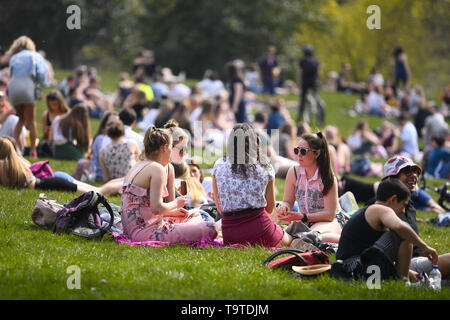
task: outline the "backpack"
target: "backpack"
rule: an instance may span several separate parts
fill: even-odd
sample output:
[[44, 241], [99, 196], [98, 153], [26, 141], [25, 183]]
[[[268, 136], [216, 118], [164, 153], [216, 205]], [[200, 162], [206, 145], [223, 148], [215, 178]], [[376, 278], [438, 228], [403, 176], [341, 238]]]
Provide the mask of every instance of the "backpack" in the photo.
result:
[[37, 146], [36, 150], [38, 157], [43, 158], [50, 158], [54, 157], [55, 151], [54, 152], [55, 147], [54, 142], [51, 142], [47, 140], [40, 140]]
[[[265, 266], [266, 264], [269, 269], [274, 268], [278, 268], [292, 270], [292, 266], [308, 266], [321, 264], [330, 264], [329, 258], [324, 252], [320, 251], [309, 251], [305, 252], [301, 250], [292, 248], [287, 249], [283, 249], [273, 254], [266, 259], [263, 263]], [[274, 260], [278, 256], [284, 254], [292, 254], [288, 256]]]
[[[95, 238], [100, 238], [112, 228], [114, 221], [114, 212], [104, 196], [93, 191], [89, 191], [65, 204], [63, 208], [58, 211], [55, 223], [54, 232], [57, 233], [69, 233], [90, 239]], [[106, 227], [102, 227], [100, 215], [98, 207], [101, 203], [107, 210], [110, 215], [110, 220]]]
[[53, 171], [49, 164], [49, 161], [41, 161], [33, 163], [30, 167], [29, 167], [31, 171], [36, 178], [41, 178], [39, 179], [53, 177], [54, 175]]
[[47, 227], [49, 229], [53, 229], [56, 219], [58, 211], [65, 207], [60, 204], [56, 203], [56, 200], [52, 200], [46, 199], [45, 194], [41, 193], [32, 212], [31, 218], [33, 222], [39, 226]]

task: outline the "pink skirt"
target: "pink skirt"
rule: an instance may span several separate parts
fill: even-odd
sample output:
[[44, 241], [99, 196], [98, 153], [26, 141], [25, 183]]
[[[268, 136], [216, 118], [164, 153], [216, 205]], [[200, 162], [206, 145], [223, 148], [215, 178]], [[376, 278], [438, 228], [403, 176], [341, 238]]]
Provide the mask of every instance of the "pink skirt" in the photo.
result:
[[276, 247], [282, 239], [284, 234], [282, 228], [273, 221], [265, 209], [262, 208], [242, 214], [230, 216], [223, 216], [222, 221], [222, 232], [224, 244], [228, 245], [233, 244], [257, 244], [268, 247]]

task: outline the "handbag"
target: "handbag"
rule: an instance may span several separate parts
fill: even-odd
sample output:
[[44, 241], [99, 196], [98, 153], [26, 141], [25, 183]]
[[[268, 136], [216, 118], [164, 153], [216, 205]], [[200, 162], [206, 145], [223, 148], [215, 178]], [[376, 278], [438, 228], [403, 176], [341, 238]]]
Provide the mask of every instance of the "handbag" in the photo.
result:
[[[292, 248], [283, 249], [273, 254], [266, 259], [263, 263], [265, 266], [266, 264], [269, 269], [274, 268], [278, 268], [292, 270], [292, 266], [305, 266], [330, 264], [329, 258], [324, 252], [320, 251], [309, 251], [305, 252], [301, 250]], [[279, 256], [285, 254], [290, 254], [289, 256], [280, 258], [275, 260], [274, 259]]]

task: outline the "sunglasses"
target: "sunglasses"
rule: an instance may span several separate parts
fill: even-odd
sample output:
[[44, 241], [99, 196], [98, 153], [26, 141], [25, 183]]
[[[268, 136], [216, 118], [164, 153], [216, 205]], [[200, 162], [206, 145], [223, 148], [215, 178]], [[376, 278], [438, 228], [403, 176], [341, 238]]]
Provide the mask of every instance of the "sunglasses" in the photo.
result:
[[308, 152], [309, 151], [315, 151], [315, 150], [307, 148], [301, 148], [298, 147], [294, 148], [294, 153], [295, 155], [299, 155], [299, 154], [303, 156], [305, 156]]
[[408, 176], [414, 174], [419, 175], [419, 174], [416, 168], [412, 167], [413, 166], [409, 166], [407, 167], [406, 167], [401, 170], [400, 169], [400, 173], [404, 174]]
[[179, 156], [182, 157], [183, 157], [185, 153], [185, 148], [187, 147], [182, 147], [174, 146], [172, 147], [179, 150]]

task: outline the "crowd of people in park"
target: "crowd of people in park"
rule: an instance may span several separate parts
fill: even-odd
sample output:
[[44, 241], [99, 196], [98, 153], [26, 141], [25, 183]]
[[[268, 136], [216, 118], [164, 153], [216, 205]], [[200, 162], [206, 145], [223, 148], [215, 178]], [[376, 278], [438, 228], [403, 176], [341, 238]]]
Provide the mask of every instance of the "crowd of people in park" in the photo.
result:
[[[261, 61], [253, 63], [246, 73], [243, 60], [234, 60], [225, 64], [226, 78], [222, 80], [216, 70], [205, 70], [203, 79], [188, 86], [183, 72], [175, 76], [170, 69], [158, 67], [152, 50], [143, 50], [133, 62], [132, 76], [122, 72], [114, 93], [102, 91], [100, 77], [95, 68], [82, 65], [60, 82], [55, 81], [51, 65], [37, 49], [30, 38], [21, 36], [0, 59], [0, 157], [0, 184], [5, 187], [80, 192], [94, 191], [105, 195], [120, 194], [123, 233], [134, 241], [154, 240], [175, 243], [222, 237], [225, 244], [257, 244], [269, 247], [292, 247], [305, 250], [333, 249], [349, 270], [354, 268], [365, 250], [374, 247], [384, 252], [403, 277], [417, 280], [419, 273], [438, 265], [444, 277], [450, 276], [450, 254], [439, 255], [419, 237], [415, 210], [429, 210], [438, 214], [446, 211], [424, 191], [417, 188], [418, 177], [450, 179], [450, 130], [448, 125], [450, 86], [443, 93], [439, 108], [431, 104], [420, 87], [410, 88], [410, 70], [405, 53], [398, 47], [393, 54], [394, 81], [385, 80], [376, 66], [365, 83], [352, 83], [347, 80], [350, 66], [345, 64], [335, 83], [336, 90], [361, 95], [361, 103], [356, 105], [356, 111], [395, 119], [395, 123], [385, 119], [379, 128], [370, 128], [367, 121], [359, 121], [349, 136], [340, 135], [337, 124], [326, 125], [326, 107], [319, 95], [320, 64], [311, 45], [305, 45], [299, 64], [298, 118], [291, 117], [287, 103], [281, 98], [282, 72], [274, 46], [270, 46]], [[74, 173], [55, 172], [52, 177], [36, 178], [29, 163], [39, 157], [78, 161]], [[314, 107], [320, 131], [312, 131], [305, 115], [310, 107]], [[372, 184], [366, 183], [350, 174], [378, 176], [382, 181]], [[285, 178], [284, 193], [277, 196], [276, 177]], [[36, 102], [43, 99], [47, 107], [43, 114], [37, 114]], [[99, 119], [98, 131], [91, 133], [91, 119]], [[370, 163], [368, 155], [383, 158], [383, 163]], [[211, 154], [214, 162], [208, 163], [205, 153]], [[49, 87], [48, 94], [42, 95], [42, 87]], [[358, 203], [365, 203], [364, 207], [358, 210]], [[38, 126], [42, 128], [42, 135], [38, 136]], [[420, 141], [425, 142], [425, 148], [420, 148]]]

